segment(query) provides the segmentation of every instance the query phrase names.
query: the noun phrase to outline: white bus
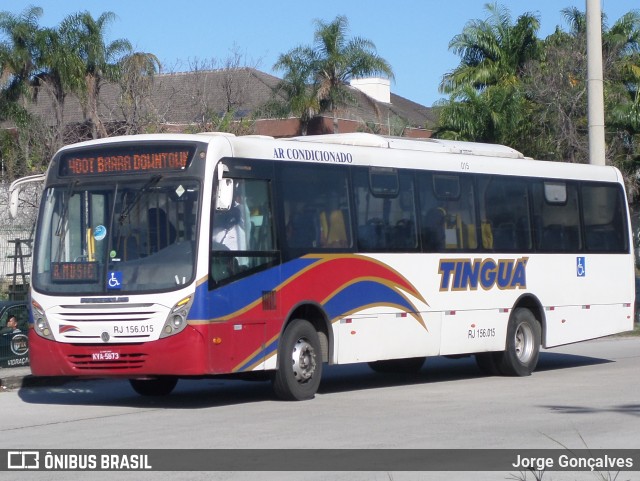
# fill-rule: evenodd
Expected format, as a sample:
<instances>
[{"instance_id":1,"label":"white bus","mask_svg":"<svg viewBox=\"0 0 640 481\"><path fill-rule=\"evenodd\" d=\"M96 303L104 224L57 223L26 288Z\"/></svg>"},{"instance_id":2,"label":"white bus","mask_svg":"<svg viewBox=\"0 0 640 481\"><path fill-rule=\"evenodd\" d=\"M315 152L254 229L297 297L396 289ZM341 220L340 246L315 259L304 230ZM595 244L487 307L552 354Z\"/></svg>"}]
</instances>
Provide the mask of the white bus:
<instances>
[{"instance_id":1,"label":"white bus","mask_svg":"<svg viewBox=\"0 0 640 481\"><path fill-rule=\"evenodd\" d=\"M29 335L31 368L35 375L128 377L135 391L147 395L169 394L179 378L225 375L270 376L278 398L301 400L315 396L324 364L367 362L375 371L418 370L428 356L474 354L482 371L493 374L527 376L535 369L540 349L609 335L633 329L634 267L628 210L622 176L615 168L529 160L509 147L471 143L388 138L367 134L344 134L277 139L253 136L160 134L111 138L66 146L54 156L47 175L36 232L31 291L33 325Z\"/></svg>"}]
</instances>

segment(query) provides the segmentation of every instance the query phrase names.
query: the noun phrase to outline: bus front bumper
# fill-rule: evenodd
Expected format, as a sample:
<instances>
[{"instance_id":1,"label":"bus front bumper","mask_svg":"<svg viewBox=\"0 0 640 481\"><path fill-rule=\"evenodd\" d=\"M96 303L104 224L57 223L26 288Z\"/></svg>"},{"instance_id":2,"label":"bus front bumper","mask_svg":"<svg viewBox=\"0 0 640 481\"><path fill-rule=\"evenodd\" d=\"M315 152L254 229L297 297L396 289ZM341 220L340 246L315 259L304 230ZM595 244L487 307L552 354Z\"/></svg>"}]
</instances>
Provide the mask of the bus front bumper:
<instances>
[{"instance_id":1,"label":"bus front bumper","mask_svg":"<svg viewBox=\"0 0 640 481\"><path fill-rule=\"evenodd\" d=\"M161 375L194 376L208 374L207 364L208 358L205 347L205 340L201 332L188 326L184 331L173 336L146 343L120 344L73 344L56 342L40 337L31 328L29 334L29 357L32 374L36 376L79 376L102 377L130 377Z\"/></svg>"}]
</instances>

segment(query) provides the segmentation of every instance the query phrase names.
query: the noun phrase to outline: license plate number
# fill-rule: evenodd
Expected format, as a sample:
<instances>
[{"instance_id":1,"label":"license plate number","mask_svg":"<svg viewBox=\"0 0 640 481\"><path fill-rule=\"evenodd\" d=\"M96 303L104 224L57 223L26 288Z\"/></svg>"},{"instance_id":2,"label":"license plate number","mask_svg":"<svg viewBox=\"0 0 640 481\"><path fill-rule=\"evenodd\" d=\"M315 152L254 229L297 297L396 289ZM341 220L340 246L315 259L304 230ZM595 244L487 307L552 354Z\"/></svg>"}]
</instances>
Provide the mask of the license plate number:
<instances>
[{"instance_id":1,"label":"license plate number","mask_svg":"<svg viewBox=\"0 0 640 481\"><path fill-rule=\"evenodd\" d=\"M107 361L118 360L119 358L119 353L115 352L107 351L102 351L98 352L92 353L92 359L95 361Z\"/></svg>"}]
</instances>

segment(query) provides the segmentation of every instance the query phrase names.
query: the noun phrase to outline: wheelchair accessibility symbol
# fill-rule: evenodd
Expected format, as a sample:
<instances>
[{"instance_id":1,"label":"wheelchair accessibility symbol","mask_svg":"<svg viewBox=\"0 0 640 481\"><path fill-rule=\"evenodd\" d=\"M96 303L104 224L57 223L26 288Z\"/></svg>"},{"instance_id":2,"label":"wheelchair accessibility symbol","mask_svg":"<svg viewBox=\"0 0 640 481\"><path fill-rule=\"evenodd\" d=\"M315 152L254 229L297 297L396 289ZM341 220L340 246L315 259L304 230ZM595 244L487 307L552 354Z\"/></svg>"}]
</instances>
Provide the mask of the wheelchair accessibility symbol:
<instances>
[{"instance_id":1,"label":"wheelchair accessibility symbol","mask_svg":"<svg viewBox=\"0 0 640 481\"><path fill-rule=\"evenodd\" d=\"M578 277L585 277L586 275L586 270L585 257L577 257L576 268L576 273Z\"/></svg>"},{"instance_id":2,"label":"wheelchair accessibility symbol","mask_svg":"<svg viewBox=\"0 0 640 481\"><path fill-rule=\"evenodd\" d=\"M107 289L113 289L111 290L121 289L122 287L122 272L118 271L113 271L109 272L109 277L107 283Z\"/></svg>"}]
</instances>

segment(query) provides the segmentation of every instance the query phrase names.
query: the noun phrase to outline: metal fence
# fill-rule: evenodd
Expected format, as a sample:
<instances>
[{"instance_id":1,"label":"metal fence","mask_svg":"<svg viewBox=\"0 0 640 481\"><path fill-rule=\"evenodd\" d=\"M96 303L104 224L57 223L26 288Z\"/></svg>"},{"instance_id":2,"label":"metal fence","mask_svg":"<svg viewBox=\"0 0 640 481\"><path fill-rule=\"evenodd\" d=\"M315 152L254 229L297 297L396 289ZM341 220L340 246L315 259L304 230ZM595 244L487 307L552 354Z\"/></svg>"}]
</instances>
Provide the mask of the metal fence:
<instances>
[{"instance_id":1,"label":"metal fence","mask_svg":"<svg viewBox=\"0 0 640 481\"><path fill-rule=\"evenodd\" d=\"M13 226L11 227L0 228L0 299L22 299L26 294L30 280L31 264L31 240L32 231L30 227Z\"/></svg>"}]
</instances>

